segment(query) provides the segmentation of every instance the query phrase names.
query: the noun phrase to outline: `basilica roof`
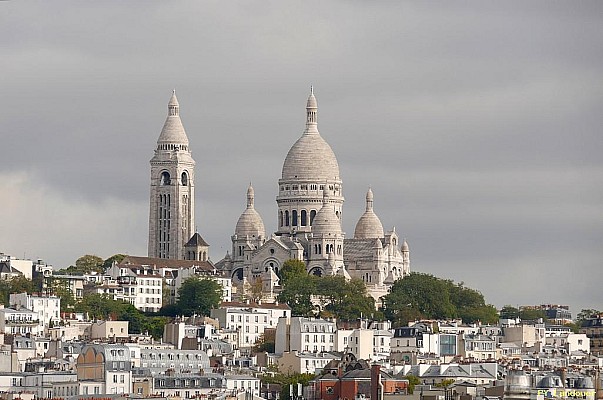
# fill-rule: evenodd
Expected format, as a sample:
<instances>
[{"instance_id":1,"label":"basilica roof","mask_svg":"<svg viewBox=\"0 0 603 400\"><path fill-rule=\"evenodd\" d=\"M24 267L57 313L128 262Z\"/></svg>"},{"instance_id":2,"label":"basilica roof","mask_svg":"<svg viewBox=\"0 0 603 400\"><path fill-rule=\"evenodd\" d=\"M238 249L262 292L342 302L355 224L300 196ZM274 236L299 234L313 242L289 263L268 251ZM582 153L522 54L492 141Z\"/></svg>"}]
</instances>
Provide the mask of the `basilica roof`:
<instances>
[{"instance_id":1,"label":"basilica roof","mask_svg":"<svg viewBox=\"0 0 603 400\"><path fill-rule=\"evenodd\" d=\"M247 237L245 236L254 237L265 236L265 229L262 218L254 208L254 191L252 186L250 185L247 191L247 207L238 219L235 230L235 234L240 237Z\"/></svg>"},{"instance_id":2,"label":"basilica roof","mask_svg":"<svg viewBox=\"0 0 603 400\"><path fill-rule=\"evenodd\" d=\"M384 230L380 220L373 210L373 194L371 189L369 187L366 197L366 212L361 216L356 225L354 236L355 239L382 238L384 237Z\"/></svg>"},{"instance_id":3,"label":"basilica roof","mask_svg":"<svg viewBox=\"0 0 603 400\"><path fill-rule=\"evenodd\" d=\"M294 144L290 149L285 159L282 170L282 179L294 179L315 181L316 183L327 181L336 180L340 179L338 162L333 151L329 145L322 137L317 128L317 104L315 96L312 91L308 99L306 110L306 128L303 134Z\"/></svg>"},{"instance_id":4,"label":"basilica roof","mask_svg":"<svg viewBox=\"0 0 603 400\"><path fill-rule=\"evenodd\" d=\"M161 133L157 142L159 149L168 149L166 148L162 148L161 145L171 145L171 144L188 146L189 142L179 115L179 104L174 91L168 105L168 114Z\"/></svg>"}]
</instances>

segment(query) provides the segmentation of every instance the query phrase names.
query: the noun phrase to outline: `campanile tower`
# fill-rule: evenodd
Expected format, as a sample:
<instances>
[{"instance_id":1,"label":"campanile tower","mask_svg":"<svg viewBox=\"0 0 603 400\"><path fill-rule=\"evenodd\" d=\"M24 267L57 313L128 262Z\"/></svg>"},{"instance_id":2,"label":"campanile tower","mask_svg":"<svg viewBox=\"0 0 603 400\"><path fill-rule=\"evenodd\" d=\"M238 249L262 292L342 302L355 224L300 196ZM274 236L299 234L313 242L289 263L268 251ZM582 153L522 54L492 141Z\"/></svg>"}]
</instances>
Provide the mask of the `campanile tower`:
<instances>
[{"instance_id":1,"label":"campanile tower","mask_svg":"<svg viewBox=\"0 0 603 400\"><path fill-rule=\"evenodd\" d=\"M168 105L168 114L157 143L153 158L150 160L151 170L148 257L175 259L185 259L184 246L194 233L194 171L195 163L190 152L188 139L179 115L179 104L174 91Z\"/></svg>"}]
</instances>

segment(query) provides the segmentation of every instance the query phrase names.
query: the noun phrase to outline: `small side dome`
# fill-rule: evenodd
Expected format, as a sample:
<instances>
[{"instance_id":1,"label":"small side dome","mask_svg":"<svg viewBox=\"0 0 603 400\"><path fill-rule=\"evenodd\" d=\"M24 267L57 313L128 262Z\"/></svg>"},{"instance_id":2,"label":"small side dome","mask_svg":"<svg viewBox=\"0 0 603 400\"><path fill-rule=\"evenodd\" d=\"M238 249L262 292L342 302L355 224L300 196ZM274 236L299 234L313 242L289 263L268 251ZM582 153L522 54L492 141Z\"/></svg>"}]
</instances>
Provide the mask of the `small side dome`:
<instances>
[{"instance_id":1,"label":"small side dome","mask_svg":"<svg viewBox=\"0 0 603 400\"><path fill-rule=\"evenodd\" d=\"M265 229L262 218L254 208L254 191L251 183L247 191L247 209L242 213L237 222L235 230L235 235L242 238L247 236L252 237L265 237Z\"/></svg>"},{"instance_id":2,"label":"small side dome","mask_svg":"<svg viewBox=\"0 0 603 400\"><path fill-rule=\"evenodd\" d=\"M360 218L357 223L355 229L354 238L359 239L380 238L384 237L384 231L383 226L380 220L373 210L373 192L369 187L366 197L366 211Z\"/></svg>"},{"instance_id":3,"label":"small side dome","mask_svg":"<svg viewBox=\"0 0 603 400\"><path fill-rule=\"evenodd\" d=\"M409 250L409 246L405 238L404 240L401 248L402 252L408 252Z\"/></svg>"},{"instance_id":4,"label":"small side dome","mask_svg":"<svg viewBox=\"0 0 603 400\"><path fill-rule=\"evenodd\" d=\"M340 234L342 233L340 221L334 210L333 205L328 203L328 196L327 191L324 191L323 196L323 206L317 213L313 221L312 230L312 235L323 234Z\"/></svg>"}]
</instances>

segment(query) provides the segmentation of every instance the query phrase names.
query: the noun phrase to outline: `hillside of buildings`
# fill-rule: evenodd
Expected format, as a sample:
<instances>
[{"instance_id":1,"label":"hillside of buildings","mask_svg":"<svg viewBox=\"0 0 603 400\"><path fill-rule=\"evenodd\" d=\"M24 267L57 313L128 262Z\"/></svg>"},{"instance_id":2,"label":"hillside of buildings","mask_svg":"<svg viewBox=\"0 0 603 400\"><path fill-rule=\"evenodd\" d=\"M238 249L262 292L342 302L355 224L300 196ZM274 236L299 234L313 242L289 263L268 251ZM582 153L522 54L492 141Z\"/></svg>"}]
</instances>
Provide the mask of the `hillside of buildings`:
<instances>
[{"instance_id":1,"label":"hillside of buildings","mask_svg":"<svg viewBox=\"0 0 603 400\"><path fill-rule=\"evenodd\" d=\"M106 258L84 255L72 267L56 270L39 259L36 263L3 255L1 264L0 301L5 305L0 310L0 394L6 398L69 398L115 396L167 398L303 398L311 399L368 398L409 399L414 396L452 399L528 398L601 398L599 369L603 366L603 317L597 310L583 310L573 319L567 306L545 305L495 308L487 303L479 291L455 282L416 272L395 283L379 305L360 280L308 275L300 261L289 260L280 271L279 285L268 289L256 284L233 285L230 279L193 265L173 265L173 261L118 255Z\"/></svg>"}]
</instances>

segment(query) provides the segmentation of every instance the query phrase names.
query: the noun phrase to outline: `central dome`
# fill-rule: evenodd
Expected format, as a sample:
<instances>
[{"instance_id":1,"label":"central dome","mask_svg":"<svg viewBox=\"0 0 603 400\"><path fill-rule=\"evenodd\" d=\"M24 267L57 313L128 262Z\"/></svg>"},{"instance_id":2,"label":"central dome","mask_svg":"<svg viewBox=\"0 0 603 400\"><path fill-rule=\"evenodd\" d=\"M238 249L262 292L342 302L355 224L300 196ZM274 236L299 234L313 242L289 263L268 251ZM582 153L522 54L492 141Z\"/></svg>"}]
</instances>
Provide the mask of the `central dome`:
<instances>
[{"instance_id":1,"label":"central dome","mask_svg":"<svg viewBox=\"0 0 603 400\"><path fill-rule=\"evenodd\" d=\"M319 182L327 180L339 180L339 168L337 160L333 151L327 142L318 134L310 134L304 133L295 143L289 151L285 159L282 170L282 179L305 179Z\"/></svg>"},{"instance_id":2,"label":"central dome","mask_svg":"<svg viewBox=\"0 0 603 400\"><path fill-rule=\"evenodd\" d=\"M303 134L294 144L289 151L285 159L282 170L282 179L290 179L311 180L316 182L338 180L340 179L338 162L333 151L329 145L321 136L317 128L317 103L313 91L308 98L306 109L307 113L306 128Z\"/></svg>"}]
</instances>

